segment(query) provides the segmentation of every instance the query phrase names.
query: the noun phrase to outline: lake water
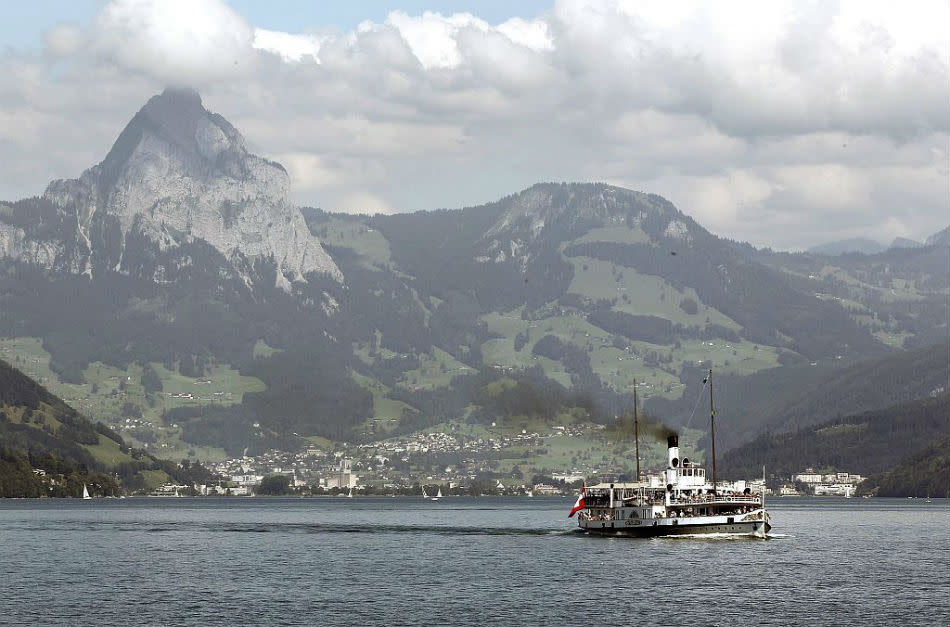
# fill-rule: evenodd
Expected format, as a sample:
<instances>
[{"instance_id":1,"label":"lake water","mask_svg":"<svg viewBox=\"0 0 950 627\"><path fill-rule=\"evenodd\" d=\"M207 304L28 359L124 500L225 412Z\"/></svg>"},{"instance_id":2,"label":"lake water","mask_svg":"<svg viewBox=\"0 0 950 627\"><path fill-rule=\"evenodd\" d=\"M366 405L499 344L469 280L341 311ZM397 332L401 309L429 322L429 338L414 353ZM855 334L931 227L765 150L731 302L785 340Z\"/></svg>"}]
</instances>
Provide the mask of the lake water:
<instances>
[{"instance_id":1,"label":"lake water","mask_svg":"<svg viewBox=\"0 0 950 627\"><path fill-rule=\"evenodd\" d=\"M950 506L946 500L850 499L772 499L773 537L767 541L734 537L636 539L587 536L574 531L575 521L565 517L573 498L447 498L438 502L407 498L356 498L350 499L165 499L2 501L0 507L0 625L270 625L787 625L950 625Z\"/></svg>"}]
</instances>

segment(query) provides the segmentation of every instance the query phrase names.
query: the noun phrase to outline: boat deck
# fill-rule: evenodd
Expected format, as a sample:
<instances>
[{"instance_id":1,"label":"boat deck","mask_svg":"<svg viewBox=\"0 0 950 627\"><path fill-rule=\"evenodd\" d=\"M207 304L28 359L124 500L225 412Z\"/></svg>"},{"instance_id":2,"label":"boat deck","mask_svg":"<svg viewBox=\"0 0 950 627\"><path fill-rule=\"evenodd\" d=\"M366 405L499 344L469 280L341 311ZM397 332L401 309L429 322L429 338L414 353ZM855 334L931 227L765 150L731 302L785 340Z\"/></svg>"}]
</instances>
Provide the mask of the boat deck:
<instances>
[{"instance_id":1,"label":"boat deck","mask_svg":"<svg viewBox=\"0 0 950 627\"><path fill-rule=\"evenodd\" d=\"M702 494L700 495L680 495L671 499L670 506L679 505L708 504L731 504L758 505L760 502L760 496L751 494L746 495L740 494L734 494L724 495Z\"/></svg>"}]
</instances>

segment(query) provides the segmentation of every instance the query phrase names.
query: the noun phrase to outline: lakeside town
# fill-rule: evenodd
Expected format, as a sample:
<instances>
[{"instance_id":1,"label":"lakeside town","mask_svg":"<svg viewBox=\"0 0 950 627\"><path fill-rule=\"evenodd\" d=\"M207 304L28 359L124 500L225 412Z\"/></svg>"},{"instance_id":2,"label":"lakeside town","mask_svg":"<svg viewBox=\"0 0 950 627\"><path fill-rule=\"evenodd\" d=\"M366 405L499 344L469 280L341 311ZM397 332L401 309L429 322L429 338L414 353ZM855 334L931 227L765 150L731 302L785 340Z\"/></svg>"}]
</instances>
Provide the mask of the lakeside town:
<instances>
[{"instance_id":1,"label":"lakeside town","mask_svg":"<svg viewBox=\"0 0 950 627\"><path fill-rule=\"evenodd\" d=\"M511 473L498 472L498 461L509 448L543 445L545 438L580 434L586 427L566 426L553 436L546 436L536 433L522 433L510 437L482 438L462 437L442 432L421 433L365 444L340 444L329 450L314 445L300 452L271 450L258 455L247 455L207 464L208 470L220 479L201 484L185 485L166 483L148 493L154 496L194 495L254 496L261 494L337 495L420 495L426 487L456 495L503 495L556 496L576 494L584 482L631 480L611 467L578 466L553 469L527 476L515 465ZM772 476L764 487L761 477L722 483L724 488L745 489L777 496L852 496L865 476L838 470L817 471L809 467L790 476ZM661 467L644 470L644 480L661 473Z\"/></svg>"}]
</instances>

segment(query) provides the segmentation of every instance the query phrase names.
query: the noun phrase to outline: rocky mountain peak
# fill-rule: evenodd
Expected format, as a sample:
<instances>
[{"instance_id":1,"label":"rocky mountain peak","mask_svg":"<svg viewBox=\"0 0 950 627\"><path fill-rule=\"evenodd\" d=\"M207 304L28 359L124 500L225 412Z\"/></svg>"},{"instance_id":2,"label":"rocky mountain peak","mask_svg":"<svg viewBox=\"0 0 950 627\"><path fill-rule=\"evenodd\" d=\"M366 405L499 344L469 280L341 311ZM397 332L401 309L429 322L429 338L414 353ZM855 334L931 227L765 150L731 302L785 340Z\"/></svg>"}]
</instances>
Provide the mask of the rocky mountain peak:
<instances>
[{"instance_id":1,"label":"rocky mountain peak","mask_svg":"<svg viewBox=\"0 0 950 627\"><path fill-rule=\"evenodd\" d=\"M126 126L103 161L82 174L79 179L52 181L43 196L71 218L77 232L64 237L74 242L61 245L58 266L92 275L101 270L129 271L125 249L129 240L151 242L160 252L198 238L209 243L245 275L246 282L254 282L242 269L253 265L253 260L273 260L277 270L277 284L286 289L313 271L342 281L342 274L317 239L309 231L301 212L289 199L290 180L283 166L247 152L243 136L221 115L206 110L197 91L172 87L147 101Z\"/></svg>"},{"instance_id":2,"label":"rocky mountain peak","mask_svg":"<svg viewBox=\"0 0 950 627\"><path fill-rule=\"evenodd\" d=\"M219 156L224 153L232 153L236 156L247 156L244 138L227 120L220 115L208 112L203 106L200 96L194 90L168 88L162 94L152 97L141 111L141 123L145 124L154 132L158 133L177 149L197 159L203 159L210 165L215 165Z\"/></svg>"},{"instance_id":3,"label":"rocky mountain peak","mask_svg":"<svg viewBox=\"0 0 950 627\"><path fill-rule=\"evenodd\" d=\"M194 90L189 88L174 88L168 87L160 94L153 96L141 110L146 117L160 127L171 133L181 130L194 132L198 121L209 113L204 108L200 95ZM188 139L186 134L184 139Z\"/></svg>"},{"instance_id":4,"label":"rocky mountain peak","mask_svg":"<svg viewBox=\"0 0 950 627\"><path fill-rule=\"evenodd\" d=\"M248 172L245 162L249 156L243 136L223 116L206 111L198 93L191 89L170 88L151 98L126 126L101 164L100 195L108 192L137 150L146 142L159 143L165 156L177 160L190 174L208 176L222 175L237 178L247 177Z\"/></svg>"},{"instance_id":5,"label":"rocky mountain peak","mask_svg":"<svg viewBox=\"0 0 950 627\"><path fill-rule=\"evenodd\" d=\"M151 97L142 109L155 119L182 120L183 116L195 119L206 113L200 95L196 90L186 87L167 87L162 93Z\"/></svg>"},{"instance_id":6,"label":"rocky mountain peak","mask_svg":"<svg viewBox=\"0 0 950 627\"><path fill-rule=\"evenodd\" d=\"M666 200L659 196L600 183L540 183L501 201L504 208L499 217L483 237L485 244L484 253L477 258L481 261L493 260L499 263L512 258L521 259L522 266L526 266L533 256L532 249L537 242L557 243L573 239L594 228L622 225L647 231L651 238L668 238L687 242L691 242L698 227Z\"/></svg>"},{"instance_id":7,"label":"rocky mountain peak","mask_svg":"<svg viewBox=\"0 0 950 627\"><path fill-rule=\"evenodd\" d=\"M950 246L950 227L948 227L930 236L926 240L925 245L930 246Z\"/></svg>"},{"instance_id":8,"label":"rocky mountain peak","mask_svg":"<svg viewBox=\"0 0 950 627\"><path fill-rule=\"evenodd\" d=\"M673 217L683 217L672 204L658 196L600 183L541 183L531 187L502 201L508 206L494 226L489 230L488 236L514 229L527 231L536 235L545 225L558 224L564 226L579 224L591 226L600 226L621 220L636 219L643 215L669 214Z\"/></svg>"}]
</instances>

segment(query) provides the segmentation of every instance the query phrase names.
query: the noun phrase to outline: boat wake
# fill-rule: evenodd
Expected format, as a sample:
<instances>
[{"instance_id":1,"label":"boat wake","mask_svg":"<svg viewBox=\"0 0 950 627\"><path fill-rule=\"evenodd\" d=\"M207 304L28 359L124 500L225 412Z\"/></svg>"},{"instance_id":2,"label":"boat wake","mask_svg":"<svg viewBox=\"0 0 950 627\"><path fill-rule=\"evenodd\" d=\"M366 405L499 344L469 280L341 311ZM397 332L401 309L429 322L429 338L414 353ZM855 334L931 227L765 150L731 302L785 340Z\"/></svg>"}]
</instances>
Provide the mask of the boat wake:
<instances>
[{"instance_id":1,"label":"boat wake","mask_svg":"<svg viewBox=\"0 0 950 627\"><path fill-rule=\"evenodd\" d=\"M753 533L712 533L680 534L655 537L656 539L667 540L685 539L722 540L765 540L791 538L792 536L788 534L775 534L769 533L763 536Z\"/></svg>"},{"instance_id":2,"label":"boat wake","mask_svg":"<svg viewBox=\"0 0 950 627\"><path fill-rule=\"evenodd\" d=\"M352 525L325 523L230 523L214 525L201 525L198 530L213 533L289 533L312 534L417 534L498 536L519 535L542 536L570 535L576 532L572 529L534 529L499 527L456 526L440 525L356 524ZM181 531L186 525L174 525L154 526L145 530L149 532L168 532Z\"/></svg>"}]
</instances>

